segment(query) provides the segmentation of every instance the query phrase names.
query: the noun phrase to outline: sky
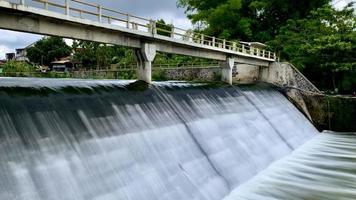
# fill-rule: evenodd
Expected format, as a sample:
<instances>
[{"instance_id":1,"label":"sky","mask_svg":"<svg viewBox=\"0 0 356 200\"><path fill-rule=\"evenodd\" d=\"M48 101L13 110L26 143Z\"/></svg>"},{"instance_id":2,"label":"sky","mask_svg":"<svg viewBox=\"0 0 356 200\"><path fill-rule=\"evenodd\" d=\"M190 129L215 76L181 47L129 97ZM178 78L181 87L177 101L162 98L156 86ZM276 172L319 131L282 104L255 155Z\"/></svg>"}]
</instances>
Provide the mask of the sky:
<instances>
[{"instance_id":1,"label":"sky","mask_svg":"<svg viewBox=\"0 0 356 200\"><path fill-rule=\"evenodd\" d=\"M174 26L186 29L192 28L190 21L186 17L183 9L177 8L176 4L176 0L104 0L86 0L86 2L91 2L98 3L106 7L110 8L127 13L151 19L164 19L168 23L174 24ZM0 59L5 59L5 53L14 52L16 48L21 48L25 47L41 38L42 36L38 35L2 30L0 29ZM334 0L335 7L340 8L344 7L350 0ZM62 1L60 0L53 0L56 1Z\"/></svg>"}]
</instances>

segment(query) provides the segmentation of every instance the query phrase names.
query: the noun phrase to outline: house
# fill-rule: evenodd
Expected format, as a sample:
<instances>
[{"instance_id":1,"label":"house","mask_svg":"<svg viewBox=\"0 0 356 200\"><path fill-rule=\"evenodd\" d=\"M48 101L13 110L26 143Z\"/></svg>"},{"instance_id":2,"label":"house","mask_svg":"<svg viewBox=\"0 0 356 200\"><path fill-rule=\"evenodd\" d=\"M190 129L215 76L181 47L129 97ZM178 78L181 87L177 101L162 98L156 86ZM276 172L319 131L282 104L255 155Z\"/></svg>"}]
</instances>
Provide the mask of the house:
<instances>
[{"instance_id":1,"label":"house","mask_svg":"<svg viewBox=\"0 0 356 200\"><path fill-rule=\"evenodd\" d=\"M14 60L15 60L15 53L6 53L6 59L7 61Z\"/></svg>"},{"instance_id":2,"label":"house","mask_svg":"<svg viewBox=\"0 0 356 200\"><path fill-rule=\"evenodd\" d=\"M79 63L77 62L72 61L71 57L66 57L62 58L60 60L51 62L50 67L49 65L49 70L52 71L63 72L74 71Z\"/></svg>"},{"instance_id":3,"label":"house","mask_svg":"<svg viewBox=\"0 0 356 200\"><path fill-rule=\"evenodd\" d=\"M16 58L14 58L18 61L28 61L29 59L27 57L27 53L26 48L19 48L21 49L16 49Z\"/></svg>"},{"instance_id":4,"label":"house","mask_svg":"<svg viewBox=\"0 0 356 200\"><path fill-rule=\"evenodd\" d=\"M15 59L18 61L29 61L28 57L27 56L27 49L35 45L33 44L35 43L33 43L29 45L24 48L22 48L16 49L16 54Z\"/></svg>"}]
</instances>

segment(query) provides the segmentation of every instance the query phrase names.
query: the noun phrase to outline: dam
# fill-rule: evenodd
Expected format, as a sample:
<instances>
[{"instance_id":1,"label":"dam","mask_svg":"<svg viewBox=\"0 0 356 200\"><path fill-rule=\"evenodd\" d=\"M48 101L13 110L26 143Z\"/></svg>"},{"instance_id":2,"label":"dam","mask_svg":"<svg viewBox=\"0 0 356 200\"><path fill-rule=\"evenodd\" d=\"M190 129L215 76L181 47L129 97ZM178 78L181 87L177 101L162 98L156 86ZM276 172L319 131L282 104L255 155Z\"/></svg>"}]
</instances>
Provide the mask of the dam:
<instances>
[{"instance_id":1,"label":"dam","mask_svg":"<svg viewBox=\"0 0 356 200\"><path fill-rule=\"evenodd\" d=\"M276 88L266 84L235 86L179 82L157 82L150 85L142 82L126 81L57 79L9 78L1 78L0 99L0 199L42 200L93 199L100 200L131 199L205 199L209 200L238 199L235 191L248 186L253 178L268 168L272 163L281 162L296 149L313 140L319 144L317 136L319 133L300 111L293 106Z\"/></svg>"}]
</instances>

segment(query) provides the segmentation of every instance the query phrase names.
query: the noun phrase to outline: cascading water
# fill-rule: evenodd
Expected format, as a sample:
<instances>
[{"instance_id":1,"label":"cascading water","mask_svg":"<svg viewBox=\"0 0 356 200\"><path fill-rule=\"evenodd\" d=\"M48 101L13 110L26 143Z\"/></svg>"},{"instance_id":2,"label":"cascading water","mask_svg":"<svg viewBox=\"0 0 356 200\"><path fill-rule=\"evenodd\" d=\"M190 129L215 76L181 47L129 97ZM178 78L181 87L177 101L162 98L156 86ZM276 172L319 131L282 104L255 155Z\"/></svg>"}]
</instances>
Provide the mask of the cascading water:
<instances>
[{"instance_id":1,"label":"cascading water","mask_svg":"<svg viewBox=\"0 0 356 200\"><path fill-rule=\"evenodd\" d=\"M335 133L327 132L328 133L319 134L313 138L297 150L291 155L273 164L266 170L258 175L250 181L242 186L236 189L227 197L223 200L247 200L276 199L285 200L283 199L294 200L306 199L315 200L356 200L356 134Z\"/></svg>"},{"instance_id":2,"label":"cascading water","mask_svg":"<svg viewBox=\"0 0 356 200\"><path fill-rule=\"evenodd\" d=\"M29 200L119 200L193 199L212 200L220 200L274 162L287 155L317 134L317 130L305 118L282 94L268 86L263 86L215 87L202 84L172 83L156 83L148 87L139 83L111 81L92 81L41 79L2 78L0 92L0 200L14 199Z\"/></svg>"}]
</instances>

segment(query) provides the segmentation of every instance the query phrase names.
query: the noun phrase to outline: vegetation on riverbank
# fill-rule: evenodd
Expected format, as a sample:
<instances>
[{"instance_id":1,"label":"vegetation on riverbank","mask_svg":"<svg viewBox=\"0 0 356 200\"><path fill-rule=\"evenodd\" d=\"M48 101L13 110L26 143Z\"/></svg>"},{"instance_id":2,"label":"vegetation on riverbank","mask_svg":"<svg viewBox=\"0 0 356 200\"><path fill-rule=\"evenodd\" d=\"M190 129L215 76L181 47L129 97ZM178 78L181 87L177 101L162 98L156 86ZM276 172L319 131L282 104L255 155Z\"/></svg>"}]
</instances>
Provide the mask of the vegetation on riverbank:
<instances>
[{"instance_id":1,"label":"vegetation on riverbank","mask_svg":"<svg viewBox=\"0 0 356 200\"><path fill-rule=\"evenodd\" d=\"M336 96L317 94L313 94L301 92L299 93L304 101L309 113L313 120L314 125L321 131L324 130L329 130L345 132L356 132L355 116L356 118L356 98L352 97L336 95Z\"/></svg>"},{"instance_id":2,"label":"vegetation on riverbank","mask_svg":"<svg viewBox=\"0 0 356 200\"><path fill-rule=\"evenodd\" d=\"M291 62L297 67L315 84L321 89L327 91L335 91L341 93L351 93L356 91L356 17L354 8L351 3L341 10L339 10L331 6L332 0L305 0L301 1L287 0L255 0L251 1L233 0L212 1L198 0L178 0L178 6L185 8L187 16L191 19L197 31L214 36L231 40L255 41L267 43L270 49L279 53L280 58L285 61Z\"/></svg>"}]
</instances>

